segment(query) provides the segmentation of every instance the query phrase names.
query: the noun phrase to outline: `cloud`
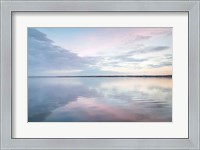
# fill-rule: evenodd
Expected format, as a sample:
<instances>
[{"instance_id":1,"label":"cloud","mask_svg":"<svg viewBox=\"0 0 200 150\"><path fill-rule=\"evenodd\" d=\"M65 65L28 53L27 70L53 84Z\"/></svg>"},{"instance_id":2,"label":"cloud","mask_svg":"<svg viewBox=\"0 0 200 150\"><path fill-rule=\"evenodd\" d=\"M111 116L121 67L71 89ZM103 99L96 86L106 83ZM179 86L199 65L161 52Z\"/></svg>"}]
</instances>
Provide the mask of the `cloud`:
<instances>
[{"instance_id":1,"label":"cloud","mask_svg":"<svg viewBox=\"0 0 200 150\"><path fill-rule=\"evenodd\" d=\"M125 70L137 70L139 71L141 69L149 69L160 68L169 66L170 68L172 65L172 54L169 54L168 50L166 54L164 53L156 55L152 53L151 55L145 55L142 53L137 53L137 56L136 53L131 55L127 53L123 55L119 55L115 57L110 57L106 58L106 61L101 62L101 66L103 66L103 68L109 68L109 70L117 71L116 70L116 68L122 68L119 70L124 70L124 72L126 72ZM166 48L163 47L157 47L156 51L157 50L161 50L161 51Z\"/></svg>"},{"instance_id":2,"label":"cloud","mask_svg":"<svg viewBox=\"0 0 200 150\"><path fill-rule=\"evenodd\" d=\"M135 41L148 39L152 37L153 36L146 36L138 35L137 37L136 35Z\"/></svg>"},{"instance_id":3,"label":"cloud","mask_svg":"<svg viewBox=\"0 0 200 150\"><path fill-rule=\"evenodd\" d=\"M140 42L144 40L147 40L153 37L149 35L136 35L132 33L132 34L127 35L125 38L121 39L121 42L122 46L121 47L133 46L137 43L135 42ZM122 35L121 35L122 37L124 36Z\"/></svg>"},{"instance_id":4,"label":"cloud","mask_svg":"<svg viewBox=\"0 0 200 150\"><path fill-rule=\"evenodd\" d=\"M130 51L126 54L128 55L132 55L142 53L149 53L163 51L171 48L168 46L149 46L151 47L146 47L142 49Z\"/></svg>"},{"instance_id":5,"label":"cloud","mask_svg":"<svg viewBox=\"0 0 200 150\"><path fill-rule=\"evenodd\" d=\"M171 48L167 46L159 46L157 47L153 47L148 50L153 51L160 51L165 50Z\"/></svg>"},{"instance_id":6,"label":"cloud","mask_svg":"<svg viewBox=\"0 0 200 150\"><path fill-rule=\"evenodd\" d=\"M100 57L85 57L81 57L77 54L70 51L54 44L54 41L50 40L45 34L33 28L28 28L28 72L29 76L51 75L53 76L56 75L102 75L117 74L117 72L113 71L107 71L101 70L101 66L102 58Z\"/></svg>"},{"instance_id":7,"label":"cloud","mask_svg":"<svg viewBox=\"0 0 200 150\"><path fill-rule=\"evenodd\" d=\"M44 33L40 32L37 30L33 28L28 28L28 36L31 38L35 38L33 39L37 40L41 42L44 42L53 43L53 41L47 38L47 37Z\"/></svg>"},{"instance_id":8,"label":"cloud","mask_svg":"<svg viewBox=\"0 0 200 150\"><path fill-rule=\"evenodd\" d=\"M156 52L164 51L168 49L170 49L170 47L166 46L153 46L149 47L145 47L141 49L131 50L127 52L125 52L122 54L120 54L116 56L108 58L109 59L110 59L109 63L115 62L113 63L122 62L133 62L131 63L139 62L137 63L148 61L152 59L153 58L155 58L155 55L154 57L152 56L143 56L142 58L138 58L138 55L143 54L148 54ZM168 55L163 57L167 58L166 57L172 58L171 57L173 56L169 55Z\"/></svg>"},{"instance_id":9,"label":"cloud","mask_svg":"<svg viewBox=\"0 0 200 150\"><path fill-rule=\"evenodd\" d=\"M37 30L32 28L28 28L28 62L29 68L28 66L29 75L39 75L50 74L54 75L58 73L62 73L66 74L67 70L71 70L67 72L69 73L70 71L73 73L78 71L81 72L81 70L86 69L86 71L89 65L89 64L94 63L96 63L95 62L94 58L88 57L79 57L77 54L70 51L62 48L58 46L54 45L52 40L48 39L46 35L41 32Z\"/></svg>"},{"instance_id":10,"label":"cloud","mask_svg":"<svg viewBox=\"0 0 200 150\"><path fill-rule=\"evenodd\" d=\"M142 58L130 57L130 55L126 55L126 58L124 54L123 56L118 56L114 58L121 62L123 61L124 62L141 62L146 61L150 58Z\"/></svg>"},{"instance_id":11,"label":"cloud","mask_svg":"<svg viewBox=\"0 0 200 150\"><path fill-rule=\"evenodd\" d=\"M158 64L149 64L148 67L154 68L158 68L168 66L172 66L172 62L161 62Z\"/></svg>"}]
</instances>

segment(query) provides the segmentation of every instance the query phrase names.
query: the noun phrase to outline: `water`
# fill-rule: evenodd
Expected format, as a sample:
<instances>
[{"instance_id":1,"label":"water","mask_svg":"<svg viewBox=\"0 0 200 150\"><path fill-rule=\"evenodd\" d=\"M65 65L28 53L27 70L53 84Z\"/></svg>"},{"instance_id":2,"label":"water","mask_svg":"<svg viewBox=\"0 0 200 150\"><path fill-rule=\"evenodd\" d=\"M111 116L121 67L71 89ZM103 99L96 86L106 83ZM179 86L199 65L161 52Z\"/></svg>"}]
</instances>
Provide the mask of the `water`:
<instances>
[{"instance_id":1,"label":"water","mask_svg":"<svg viewBox=\"0 0 200 150\"><path fill-rule=\"evenodd\" d=\"M63 78L60 77L56 78L28 78L28 121L31 122L172 122L172 78L162 78L118 77L107 77L69 78Z\"/></svg>"}]
</instances>

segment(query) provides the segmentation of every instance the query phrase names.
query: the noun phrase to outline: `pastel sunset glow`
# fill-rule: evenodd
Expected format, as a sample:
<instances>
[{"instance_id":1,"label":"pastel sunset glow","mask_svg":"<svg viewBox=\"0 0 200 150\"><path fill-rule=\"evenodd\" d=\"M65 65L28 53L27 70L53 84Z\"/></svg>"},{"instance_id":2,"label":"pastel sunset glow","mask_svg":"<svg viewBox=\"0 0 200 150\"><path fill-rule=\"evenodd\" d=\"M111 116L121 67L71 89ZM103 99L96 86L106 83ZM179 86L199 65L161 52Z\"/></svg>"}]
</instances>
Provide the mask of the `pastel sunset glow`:
<instances>
[{"instance_id":1,"label":"pastel sunset glow","mask_svg":"<svg viewBox=\"0 0 200 150\"><path fill-rule=\"evenodd\" d=\"M29 76L40 75L48 76L49 75L53 76L66 75L104 75L172 75L172 28L139 28L133 27L127 28L119 27L115 28L99 27L77 28L73 27L59 28L32 28L28 28L28 70Z\"/></svg>"}]
</instances>

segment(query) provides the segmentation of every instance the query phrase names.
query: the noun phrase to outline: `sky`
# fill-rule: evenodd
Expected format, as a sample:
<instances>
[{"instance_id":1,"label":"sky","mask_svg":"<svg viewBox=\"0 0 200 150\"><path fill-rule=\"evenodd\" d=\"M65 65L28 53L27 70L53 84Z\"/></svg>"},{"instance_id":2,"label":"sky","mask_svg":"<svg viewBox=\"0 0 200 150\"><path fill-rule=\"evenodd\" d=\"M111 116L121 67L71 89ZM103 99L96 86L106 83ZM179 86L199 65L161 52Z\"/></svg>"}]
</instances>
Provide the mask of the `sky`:
<instances>
[{"instance_id":1,"label":"sky","mask_svg":"<svg viewBox=\"0 0 200 150\"><path fill-rule=\"evenodd\" d=\"M154 27L156 28L126 27L118 27L114 28L104 27L91 27L85 28L77 27L55 28L38 28L28 27L28 76L40 76L42 75L47 76L80 75L172 75L172 28L162 28Z\"/></svg>"}]
</instances>

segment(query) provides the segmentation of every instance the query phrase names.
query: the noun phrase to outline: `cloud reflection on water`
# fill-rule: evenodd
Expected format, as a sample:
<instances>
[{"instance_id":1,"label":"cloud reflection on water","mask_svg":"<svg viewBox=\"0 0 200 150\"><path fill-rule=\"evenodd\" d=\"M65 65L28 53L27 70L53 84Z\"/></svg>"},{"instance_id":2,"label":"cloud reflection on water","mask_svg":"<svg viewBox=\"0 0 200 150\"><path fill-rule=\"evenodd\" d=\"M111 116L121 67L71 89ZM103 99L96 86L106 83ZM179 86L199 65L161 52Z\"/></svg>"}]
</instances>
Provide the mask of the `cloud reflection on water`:
<instances>
[{"instance_id":1,"label":"cloud reflection on water","mask_svg":"<svg viewBox=\"0 0 200 150\"><path fill-rule=\"evenodd\" d=\"M81 121L102 122L113 121L117 122L126 121L132 121L139 122L143 121L147 122L164 121L172 121L172 78L29 78L29 118L29 122L38 122L42 121L47 122L65 122L73 121L77 122Z\"/></svg>"}]
</instances>

